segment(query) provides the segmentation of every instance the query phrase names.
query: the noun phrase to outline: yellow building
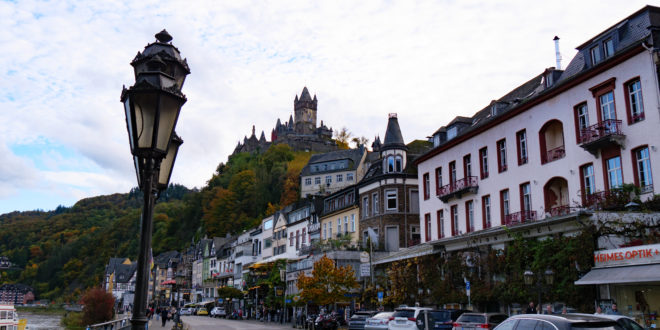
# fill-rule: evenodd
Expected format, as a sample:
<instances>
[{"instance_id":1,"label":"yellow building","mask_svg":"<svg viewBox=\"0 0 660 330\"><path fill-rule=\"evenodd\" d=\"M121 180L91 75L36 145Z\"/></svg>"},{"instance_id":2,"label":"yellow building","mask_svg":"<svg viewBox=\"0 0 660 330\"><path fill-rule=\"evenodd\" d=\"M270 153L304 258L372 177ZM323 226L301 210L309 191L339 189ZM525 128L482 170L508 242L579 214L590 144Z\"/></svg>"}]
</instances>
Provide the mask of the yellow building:
<instances>
[{"instance_id":1,"label":"yellow building","mask_svg":"<svg viewBox=\"0 0 660 330\"><path fill-rule=\"evenodd\" d=\"M325 242L330 239L335 240L350 236L350 246L357 246L360 237L359 232L359 205L356 199L356 186L352 185L336 192L324 198L324 208L323 213L320 218L320 222L321 240Z\"/></svg>"}]
</instances>

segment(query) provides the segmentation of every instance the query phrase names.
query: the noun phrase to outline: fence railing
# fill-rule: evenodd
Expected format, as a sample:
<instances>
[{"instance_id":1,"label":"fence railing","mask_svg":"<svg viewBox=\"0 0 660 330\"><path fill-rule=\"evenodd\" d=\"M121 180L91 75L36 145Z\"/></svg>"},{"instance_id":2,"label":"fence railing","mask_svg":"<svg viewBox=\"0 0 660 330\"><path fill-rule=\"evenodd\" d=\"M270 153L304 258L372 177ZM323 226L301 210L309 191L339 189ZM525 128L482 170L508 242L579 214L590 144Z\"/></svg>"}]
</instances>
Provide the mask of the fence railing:
<instances>
[{"instance_id":1,"label":"fence railing","mask_svg":"<svg viewBox=\"0 0 660 330\"><path fill-rule=\"evenodd\" d=\"M579 143L584 144L592 142L600 139L607 136L614 135L623 135L621 130L622 122L621 120L608 119L580 130Z\"/></svg>"},{"instance_id":2,"label":"fence railing","mask_svg":"<svg viewBox=\"0 0 660 330\"><path fill-rule=\"evenodd\" d=\"M546 151L546 154L544 155L544 159L542 159L542 163L546 163L554 161L565 157L565 148L563 145Z\"/></svg>"},{"instance_id":3,"label":"fence railing","mask_svg":"<svg viewBox=\"0 0 660 330\"><path fill-rule=\"evenodd\" d=\"M469 188L478 187L478 176L469 176L438 188L436 192L438 197L442 198L453 193Z\"/></svg>"},{"instance_id":4,"label":"fence railing","mask_svg":"<svg viewBox=\"0 0 660 330\"><path fill-rule=\"evenodd\" d=\"M130 320L128 317L120 319L110 321L87 326L86 329L87 330L99 329L108 330L131 329L131 324Z\"/></svg>"},{"instance_id":5,"label":"fence railing","mask_svg":"<svg viewBox=\"0 0 660 330\"><path fill-rule=\"evenodd\" d=\"M537 215L536 211L529 210L527 211L521 211L505 215L503 224L508 226L510 225L514 225L532 221L537 220Z\"/></svg>"}]
</instances>

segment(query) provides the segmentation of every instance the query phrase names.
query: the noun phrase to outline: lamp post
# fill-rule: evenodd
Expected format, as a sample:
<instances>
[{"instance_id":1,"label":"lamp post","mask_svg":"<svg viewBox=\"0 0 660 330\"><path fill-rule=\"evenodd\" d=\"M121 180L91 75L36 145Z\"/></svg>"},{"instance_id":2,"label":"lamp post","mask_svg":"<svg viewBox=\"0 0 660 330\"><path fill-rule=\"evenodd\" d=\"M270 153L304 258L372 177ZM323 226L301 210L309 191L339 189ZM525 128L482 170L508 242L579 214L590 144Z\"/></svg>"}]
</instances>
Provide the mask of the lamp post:
<instances>
[{"instance_id":1,"label":"lamp post","mask_svg":"<svg viewBox=\"0 0 660 330\"><path fill-rule=\"evenodd\" d=\"M541 312L542 297L541 295L544 290L543 281L548 286L552 285L554 281L554 272L550 269L548 269L542 274L539 273L536 277L536 289L538 293L538 300L537 311ZM528 269L523 273L525 285L529 286L533 285L535 280L535 273Z\"/></svg>"},{"instance_id":2,"label":"lamp post","mask_svg":"<svg viewBox=\"0 0 660 330\"><path fill-rule=\"evenodd\" d=\"M160 193L167 188L178 149L183 142L174 131L182 105L186 102L186 97L181 91L185 78L190 72L186 60L181 58L178 49L171 44L172 37L164 30L155 35L157 41L146 46L142 53L138 53L131 63L134 69L135 84L127 89L123 88L121 98L124 107L131 151L136 172L138 185L144 196L144 205L142 214L135 297L133 308L132 329L145 329L148 321L146 314L149 268L148 252L151 246L153 206Z\"/></svg>"}]
</instances>

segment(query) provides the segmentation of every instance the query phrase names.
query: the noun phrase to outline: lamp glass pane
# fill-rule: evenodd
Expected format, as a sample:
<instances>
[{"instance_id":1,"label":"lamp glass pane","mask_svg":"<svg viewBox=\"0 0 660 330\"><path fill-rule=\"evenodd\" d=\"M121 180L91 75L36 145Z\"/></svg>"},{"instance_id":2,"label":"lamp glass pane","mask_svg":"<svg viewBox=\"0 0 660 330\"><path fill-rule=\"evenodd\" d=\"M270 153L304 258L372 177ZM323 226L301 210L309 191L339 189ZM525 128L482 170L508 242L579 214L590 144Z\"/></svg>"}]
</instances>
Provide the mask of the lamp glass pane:
<instances>
[{"instance_id":1,"label":"lamp glass pane","mask_svg":"<svg viewBox=\"0 0 660 330\"><path fill-rule=\"evenodd\" d=\"M136 125L138 144L138 148L151 148L153 140L153 132L154 128L157 102L157 93L133 93Z\"/></svg>"},{"instance_id":2,"label":"lamp glass pane","mask_svg":"<svg viewBox=\"0 0 660 330\"><path fill-rule=\"evenodd\" d=\"M181 106L181 101L177 98L167 94L160 94L160 107L156 147L157 150L164 152L167 150Z\"/></svg>"},{"instance_id":3,"label":"lamp glass pane","mask_svg":"<svg viewBox=\"0 0 660 330\"><path fill-rule=\"evenodd\" d=\"M139 157L135 156L134 157L134 164L136 172L137 179L138 185L139 187L141 184L141 178L140 173L141 165L139 161Z\"/></svg>"},{"instance_id":4,"label":"lamp glass pane","mask_svg":"<svg viewBox=\"0 0 660 330\"><path fill-rule=\"evenodd\" d=\"M131 98L129 94L124 102L125 109L125 113L127 125L127 128L129 136L129 141L131 149L131 151L133 151L135 146L133 120L131 115L130 104Z\"/></svg>"},{"instance_id":5,"label":"lamp glass pane","mask_svg":"<svg viewBox=\"0 0 660 330\"><path fill-rule=\"evenodd\" d=\"M168 185L178 147L177 143L171 143L167 153L161 163L158 178L158 185L164 187Z\"/></svg>"}]
</instances>

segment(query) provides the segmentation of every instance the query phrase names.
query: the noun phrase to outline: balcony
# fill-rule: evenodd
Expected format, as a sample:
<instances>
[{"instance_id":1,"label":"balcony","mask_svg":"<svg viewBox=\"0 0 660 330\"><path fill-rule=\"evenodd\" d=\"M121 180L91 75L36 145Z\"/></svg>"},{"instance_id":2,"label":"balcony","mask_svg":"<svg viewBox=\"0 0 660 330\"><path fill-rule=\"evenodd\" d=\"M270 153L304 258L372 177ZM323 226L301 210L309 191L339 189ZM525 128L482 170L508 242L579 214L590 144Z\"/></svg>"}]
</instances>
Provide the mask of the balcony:
<instances>
[{"instance_id":1,"label":"balcony","mask_svg":"<svg viewBox=\"0 0 660 330\"><path fill-rule=\"evenodd\" d=\"M510 226L533 221L537 220L537 215L536 211L522 211L518 212L509 214L504 217L503 225Z\"/></svg>"},{"instance_id":2,"label":"balcony","mask_svg":"<svg viewBox=\"0 0 660 330\"><path fill-rule=\"evenodd\" d=\"M557 147L547 151L543 156L542 163L543 164L551 162L565 157L565 148L562 144L562 146Z\"/></svg>"},{"instance_id":3,"label":"balcony","mask_svg":"<svg viewBox=\"0 0 660 330\"><path fill-rule=\"evenodd\" d=\"M583 195L583 207L598 210L625 210L625 206L630 200L630 195L619 188L615 188L605 191L601 191L586 195Z\"/></svg>"},{"instance_id":4,"label":"balcony","mask_svg":"<svg viewBox=\"0 0 660 330\"><path fill-rule=\"evenodd\" d=\"M598 154L598 150L608 147L612 145L624 146L625 135L621 132L622 121L610 119L611 120L605 120L596 124L580 130L579 143L581 147L595 156Z\"/></svg>"},{"instance_id":5,"label":"balcony","mask_svg":"<svg viewBox=\"0 0 660 330\"><path fill-rule=\"evenodd\" d=\"M562 206L551 207L549 211L546 216L553 217L567 215L571 213L571 207L567 205L560 205Z\"/></svg>"},{"instance_id":6,"label":"balcony","mask_svg":"<svg viewBox=\"0 0 660 330\"><path fill-rule=\"evenodd\" d=\"M437 197L445 203L453 198L461 198L462 194L473 193L477 193L478 189L478 178L475 176L471 176L464 178L443 186L437 190Z\"/></svg>"}]
</instances>

